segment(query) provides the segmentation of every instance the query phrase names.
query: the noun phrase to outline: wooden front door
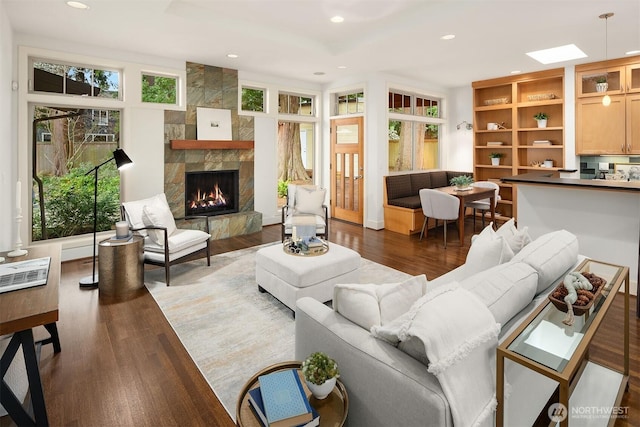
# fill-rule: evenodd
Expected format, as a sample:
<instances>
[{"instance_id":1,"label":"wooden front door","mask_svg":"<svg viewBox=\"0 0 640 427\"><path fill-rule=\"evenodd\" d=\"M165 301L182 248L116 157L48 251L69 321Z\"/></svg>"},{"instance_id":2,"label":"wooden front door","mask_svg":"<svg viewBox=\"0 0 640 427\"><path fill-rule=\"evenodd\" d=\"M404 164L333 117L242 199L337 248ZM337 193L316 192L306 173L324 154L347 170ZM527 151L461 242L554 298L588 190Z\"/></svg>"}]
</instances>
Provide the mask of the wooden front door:
<instances>
[{"instance_id":1,"label":"wooden front door","mask_svg":"<svg viewBox=\"0 0 640 427\"><path fill-rule=\"evenodd\" d=\"M331 120L331 159L330 163L331 181L331 217L359 224L363 223L364 156L363 123L363 117L348 118Z\"/></svg>"}]
</instances>

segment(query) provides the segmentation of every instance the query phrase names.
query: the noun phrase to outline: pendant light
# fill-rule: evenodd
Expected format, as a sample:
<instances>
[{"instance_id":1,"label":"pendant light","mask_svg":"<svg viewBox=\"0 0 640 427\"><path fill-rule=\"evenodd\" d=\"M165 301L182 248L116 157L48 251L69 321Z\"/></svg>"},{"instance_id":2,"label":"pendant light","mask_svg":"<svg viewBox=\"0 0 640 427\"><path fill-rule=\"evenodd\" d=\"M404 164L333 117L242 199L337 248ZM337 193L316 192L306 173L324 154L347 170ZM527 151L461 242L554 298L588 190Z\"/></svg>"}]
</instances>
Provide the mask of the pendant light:
<instances>
[{"instance_id":1,"label":"pendant light","mask_svg":"<svg viewBox=\"0 0 640 427\"><path fill-rule=\"evenodd\" d=\"M611 12L607 13L606 13L599 15L599 18L605 20L605 62L608 58L608 18L612 17L615 14ZM607 94L606 93L602 99L602 103L605 107L610 105L611 103L611 99L609 95Z\"/></svg>"}]
</instances>

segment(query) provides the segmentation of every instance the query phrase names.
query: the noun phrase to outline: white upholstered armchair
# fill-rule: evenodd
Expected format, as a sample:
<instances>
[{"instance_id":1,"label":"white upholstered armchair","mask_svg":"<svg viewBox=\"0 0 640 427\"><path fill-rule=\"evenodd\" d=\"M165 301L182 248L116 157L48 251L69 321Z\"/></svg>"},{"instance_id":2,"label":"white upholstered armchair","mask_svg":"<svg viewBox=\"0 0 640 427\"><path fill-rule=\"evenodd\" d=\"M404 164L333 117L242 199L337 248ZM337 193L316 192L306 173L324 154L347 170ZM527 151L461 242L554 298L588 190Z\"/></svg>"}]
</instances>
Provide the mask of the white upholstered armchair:
<instances>
[{"instance_id":1,"label":"white upholstered armchair","mask_svg":"<svg viewBox=\"0 0 640 427\"><path fill-rule=\"evenodd\" d=\"M324 202L326 194L326 190L314 185L304 185L288 184L287 203L282 209L281 233L282 241L293 233L293 227L297 224L315 226L315 234L322 237L327 241L329 234L328 209Z\"/></svg>"},{"instance_id":2,"label":"white upholstered armchair","mask_svg":"<svg viewBox=\"0 0 640 427\"><path fill-rule=\"evenodd\" d=\"M210 263L210 238L208 220L207 216L192 216L181 218L174 218L167 203L166 197L163 193L147 199L121 203L121 213L123 220L128 221L131 230L136 231L145 236L144 249L144 263L153 265L164 266L166 286L170 285L170 266L185 261L187 257L199 253L206 254L208 267ZM191 229L178 229L174 220L194 220L201 221L204 231Z\"/></svg>"}]
</instances>

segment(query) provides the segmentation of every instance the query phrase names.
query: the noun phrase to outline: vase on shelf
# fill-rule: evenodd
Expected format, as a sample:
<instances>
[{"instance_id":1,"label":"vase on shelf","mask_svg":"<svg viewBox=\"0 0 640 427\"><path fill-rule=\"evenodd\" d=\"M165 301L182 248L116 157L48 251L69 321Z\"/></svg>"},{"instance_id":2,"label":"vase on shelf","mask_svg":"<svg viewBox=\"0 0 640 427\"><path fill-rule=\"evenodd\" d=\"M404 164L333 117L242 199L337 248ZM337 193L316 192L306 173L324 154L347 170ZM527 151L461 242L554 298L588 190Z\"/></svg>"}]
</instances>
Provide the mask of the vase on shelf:
<instances>
[{"instance_id":1,"label":"vase on shelf","mask_svg":"<svg viewBox=\"0 0 640 427\"><path fill-rule=\"evenodd\" d=\"M493 157L495 158L491 158L491 163L493 166L497 166L500 165L500 158L498 157Z\"/></svg>"},{"instance_id":2,"label":"vase on shelf","mask_svg":"<svg viewBox=\"0 0 640 427\"><path fill-rule=\"evenodd\" d=\"M608 89L608 83L606 82L598 82L600 83L596 83L595 88L596 86L596 92L601 93L603 93L607 91Z\"/></svg>"},{"instance_id":3,"label":"vase on shelf","mask_svg":"<svg viewBox=\"0 0 640 427\"><path fill-rule=\"evenodd\" d=\"M546 128L547 126L547 119L539 119L541 120L537 120L537 124L538 128Z\"/></svg>"}]
</instances>

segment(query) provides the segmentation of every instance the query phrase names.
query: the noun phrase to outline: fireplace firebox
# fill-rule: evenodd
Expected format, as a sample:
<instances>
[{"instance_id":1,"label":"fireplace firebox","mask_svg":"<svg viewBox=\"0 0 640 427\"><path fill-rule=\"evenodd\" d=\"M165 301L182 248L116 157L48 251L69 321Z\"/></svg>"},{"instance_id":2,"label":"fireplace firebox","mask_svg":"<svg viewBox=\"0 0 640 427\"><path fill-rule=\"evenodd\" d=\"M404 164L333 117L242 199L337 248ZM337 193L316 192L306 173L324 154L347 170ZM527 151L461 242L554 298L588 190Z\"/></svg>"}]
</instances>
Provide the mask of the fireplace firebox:
<instances>
[{"instance_id":1,"label":"fireplace firebox","mask_svg":"<svg viewBox=\"0 0 640 427\"><path fill-rule=\"evenodd\" d=\"M205 215L209 216L233 213L239 212L239 170L218 170L214 171L185 172L185 215Z\"/></svg>"}]
</instances>

